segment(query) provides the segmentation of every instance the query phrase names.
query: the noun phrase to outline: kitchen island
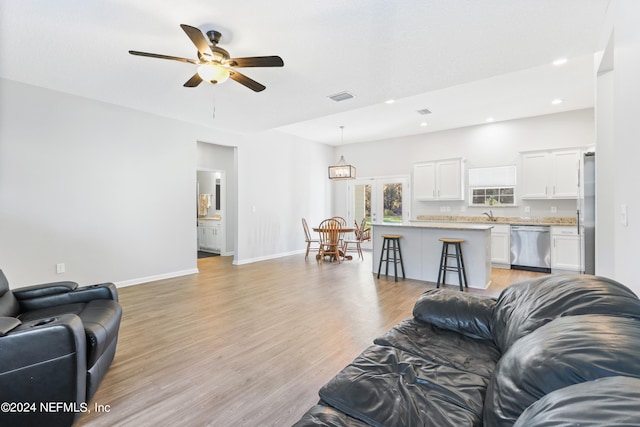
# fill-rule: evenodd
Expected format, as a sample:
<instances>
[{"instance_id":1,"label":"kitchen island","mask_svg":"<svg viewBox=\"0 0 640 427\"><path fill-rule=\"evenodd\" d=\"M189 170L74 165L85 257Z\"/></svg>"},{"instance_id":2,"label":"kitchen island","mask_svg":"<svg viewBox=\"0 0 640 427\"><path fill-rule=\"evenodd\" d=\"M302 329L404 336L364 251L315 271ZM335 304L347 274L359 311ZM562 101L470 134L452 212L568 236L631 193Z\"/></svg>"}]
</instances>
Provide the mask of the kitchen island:
<instances>
[{"instance_id":1,"label":"kitchen island","mask_svg":"<svg viewBox=\"0 0 640 427\"><path fill-rule=\"evenodd\" d=\"M462 250L468 284L471 288L486 289L490 283L491 269L491 233L492 225L486 225L459 223L441 223L413 221L408 224L371 224L372 232L373 254L372 271L377 274L382 244L382 234L392 234L401 235L400 243L406 278L433 282L437 282L442 247L442 243L438 239L443 237L464 239ZM448 273L446 283L458 286L458 275L453 273ZM390 266L390 275L392 270L393 266Z\"/></svg>"}]
</instances>

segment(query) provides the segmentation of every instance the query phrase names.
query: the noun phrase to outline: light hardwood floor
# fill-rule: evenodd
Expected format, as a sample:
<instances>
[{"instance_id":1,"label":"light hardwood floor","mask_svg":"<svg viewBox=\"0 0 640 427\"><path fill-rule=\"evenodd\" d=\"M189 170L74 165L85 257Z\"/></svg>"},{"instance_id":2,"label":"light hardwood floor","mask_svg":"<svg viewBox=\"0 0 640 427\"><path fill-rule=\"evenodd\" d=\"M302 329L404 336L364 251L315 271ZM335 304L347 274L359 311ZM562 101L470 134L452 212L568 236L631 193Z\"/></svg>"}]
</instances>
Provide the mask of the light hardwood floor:
<instances>
[{"instance_id":1,"label":"light hardwood floor","mask_svg":"<svg viewBox=\"0 0 640 427\"><path fill-rule=\"evenodd\" d=\"M423 291L436 287L433 283L410 280L377 279L371 272L371 253L365 253L365 261L352 260L341 263L317 263L312 257L307 261L299 255L235 267L230 257L203 258L198 261L199 274L148 283L120 289L119 296L124 311L117 352L113 364L89 406L101 405L106 411L83 414L76 426L287 426L297 421L304 412L318 401L318 389L354 358L377 337L410 315L414 302ZM496 295L506 286L541 274L493 269L492 286L482 293Z\"/></svg>"}]
</instances>

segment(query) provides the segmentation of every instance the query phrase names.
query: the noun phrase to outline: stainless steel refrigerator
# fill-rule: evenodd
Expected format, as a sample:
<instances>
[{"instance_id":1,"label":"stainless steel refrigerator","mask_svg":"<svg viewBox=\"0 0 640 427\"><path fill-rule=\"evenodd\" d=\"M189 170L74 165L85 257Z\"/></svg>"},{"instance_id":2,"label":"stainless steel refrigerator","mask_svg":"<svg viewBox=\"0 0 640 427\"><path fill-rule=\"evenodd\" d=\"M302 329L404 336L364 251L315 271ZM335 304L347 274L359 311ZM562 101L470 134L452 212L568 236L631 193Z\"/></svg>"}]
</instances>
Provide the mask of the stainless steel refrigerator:
<instances>
[{"instance_id":1,"label":"stainless steel refrigerator","mask_svg":"<svg viewBox=\"0 0 640 427\"><path fill-rule=\"evenodd\" d=\"M580 196L578 200L577 213L577 220L578 232L580 236L581 256L581 272L587 274L595 274L595 178L595 152L588 152L584 154L582 165L580 169Z\"/></svg>"}]
</instances>

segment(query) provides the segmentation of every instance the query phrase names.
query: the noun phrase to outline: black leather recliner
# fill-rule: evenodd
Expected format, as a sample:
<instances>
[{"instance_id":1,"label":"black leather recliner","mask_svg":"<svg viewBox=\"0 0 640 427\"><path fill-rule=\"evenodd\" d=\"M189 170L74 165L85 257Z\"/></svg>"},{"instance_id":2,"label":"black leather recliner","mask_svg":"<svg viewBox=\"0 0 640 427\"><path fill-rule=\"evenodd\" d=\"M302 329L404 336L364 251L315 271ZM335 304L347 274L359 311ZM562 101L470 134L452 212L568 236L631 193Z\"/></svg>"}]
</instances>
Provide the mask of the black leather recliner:
<instances>
[{"instance_id":1,"label":"black leather recliner","mask_svg":"<svg viewBox=\"0 0 640 427\"><path fill-rule=\"evenodd\" d=\"M4 274L0 269L0 399L5 405L0 413L0 425L29 425L70 426L81 414L89 409L88 404L108 370L114 357L122 311L115 286L111 282L83 287L74 282L55 282L11 290Z\"/></svg>"}]
</instances>

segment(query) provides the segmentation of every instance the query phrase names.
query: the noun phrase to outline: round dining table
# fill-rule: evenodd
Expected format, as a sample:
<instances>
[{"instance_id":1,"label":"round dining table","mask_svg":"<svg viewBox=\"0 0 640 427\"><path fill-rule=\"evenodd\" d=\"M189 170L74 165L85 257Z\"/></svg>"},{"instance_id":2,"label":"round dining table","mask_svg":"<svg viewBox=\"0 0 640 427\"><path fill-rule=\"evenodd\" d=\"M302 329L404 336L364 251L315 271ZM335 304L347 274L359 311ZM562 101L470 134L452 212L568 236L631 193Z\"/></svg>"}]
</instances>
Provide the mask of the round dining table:
<instances>
[{"instance_id":1,"label":"round dining table","mask_svg":"<svg viewBox=\"0 0 640 427\"><path fill-rule=\"evenodd\" d=\"M342 227L338 229L339 234L340 233L350 233L355 231L355 228L351 227ZM350 255L346 255L341 248L337 250L342 258L343 259L351 260L353 257ZM313 231L319 233L322 229L319 227L312 227ZM320 252L320 249L317 255L316 254L316 258L318 261L321 257Z\"/></svg>"}]
</instances>

